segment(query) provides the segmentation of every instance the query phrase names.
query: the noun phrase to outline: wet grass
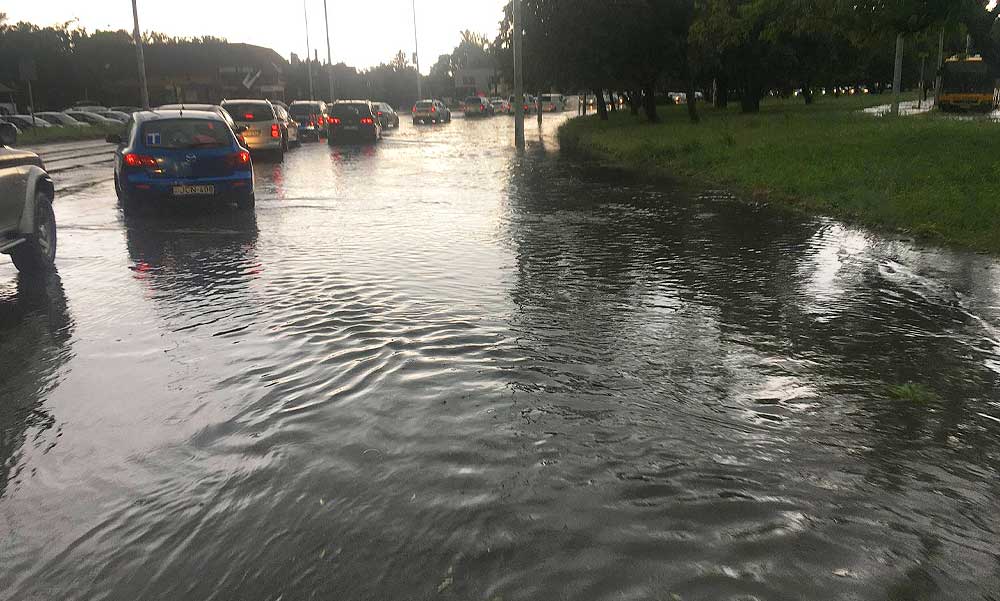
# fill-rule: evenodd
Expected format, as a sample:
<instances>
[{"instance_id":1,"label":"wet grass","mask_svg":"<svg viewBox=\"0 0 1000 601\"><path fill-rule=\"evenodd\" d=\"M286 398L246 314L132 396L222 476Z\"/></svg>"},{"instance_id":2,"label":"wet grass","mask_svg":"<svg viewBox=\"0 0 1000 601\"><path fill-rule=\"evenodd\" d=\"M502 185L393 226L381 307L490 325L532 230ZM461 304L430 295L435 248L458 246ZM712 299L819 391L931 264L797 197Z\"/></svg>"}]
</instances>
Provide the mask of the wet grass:
<instances>
[{"instance_id":1,"label":"wet grass","mask_svg":"<svg viewBox=\"0 0 1000 601\"><path fill-rule=\"evenodd\" d=\"M913 383L889 387L889 394L891 398L900 401L904 401L916 405L926 405L932 403L938 399L937 395L931 390L924 385Z\"/></svg>"},{"instance_id":2,"label":"wet grass","mask_svg":"<svg viewBox=\"0 0 1000 601\"><path fill-rule=\"evenodd\" d=\"M607 123L593 117L570 120L559 133L562 148L641 173L657 176L690 176L711 184L725 186L754 200L765 200L868 225L910 232L914 235L1000 253L1000 155L994 152L1000 125L982 121L961 121L933 114L902 118L876 118L859 112L862 108L887 103L888 97L825 98L810 107L799 101L767 102L759 115L740 115L735 106L726 111L703 108L701 124L688 123L685 107L663 107L661 124L651 125L626 113L615 113Z\"/></svg>"},{"instance_id":3,"label":"wet grass","mask_svg":"<svg viewBox=\"0 0 1000 601\"><path fill-rule=\"evenodd\" d=\"M122 133L123 126L92 126L88 128L71 127L34 128L22 133L18 137L18 145L22 146L71 141L96 140L103 140L110 133Z\"/></svg>"}]
</instances>

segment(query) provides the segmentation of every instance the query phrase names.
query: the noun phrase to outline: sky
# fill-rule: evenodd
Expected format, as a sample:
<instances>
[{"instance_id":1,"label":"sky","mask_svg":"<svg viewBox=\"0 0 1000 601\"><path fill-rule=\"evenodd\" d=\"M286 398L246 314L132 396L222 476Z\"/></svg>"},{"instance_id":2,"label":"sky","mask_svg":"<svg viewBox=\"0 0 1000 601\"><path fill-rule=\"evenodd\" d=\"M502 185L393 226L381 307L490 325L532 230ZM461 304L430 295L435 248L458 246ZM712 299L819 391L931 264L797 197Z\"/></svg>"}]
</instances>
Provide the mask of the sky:
<instances>
[{"instance_id":1,"label":"sky","mask_svg":"<svg viewBox=\"0 0 1000 601\"><path fill-rule=\"evenodd\" d=\"M287 59L293 51L303 58L306 53L304 9L308 7L310 47L319 50L321 60L326 58L326 42L322 0L138 0L140 26L145 31L155 30L173 36L198 36L211 35L272 48ZM411 0L380 0L376 2L329 0L333 62L364 68L387 62L402 48L411 57L414 45ZM450 53L460 40L460 32L466 29L485 34L492 40L497 34L505 0L415 0L422 72L427 73L440 55ZM98 29L133 29L130 0L19 0L3 8L11 22L26 21L45 26L77 19L80 26L90 31Z\"/></svg>"}]
</instances>

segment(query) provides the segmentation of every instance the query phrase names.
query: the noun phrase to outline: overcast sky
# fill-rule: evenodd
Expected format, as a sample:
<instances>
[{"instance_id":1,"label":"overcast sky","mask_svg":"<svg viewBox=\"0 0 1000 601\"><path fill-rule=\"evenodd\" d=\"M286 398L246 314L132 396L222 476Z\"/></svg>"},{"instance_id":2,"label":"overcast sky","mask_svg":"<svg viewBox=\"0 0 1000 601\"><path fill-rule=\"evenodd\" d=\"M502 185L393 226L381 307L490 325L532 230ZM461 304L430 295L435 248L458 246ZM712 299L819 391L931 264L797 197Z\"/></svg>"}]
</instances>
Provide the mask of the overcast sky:
<instances>
[{"instance_id":1,"label":"overcast sky","mask_svg":"<svg viewBox=\"0 0 1000 601\"><path fill-rule=\"evenodd\" d=\"M195 36L212 35L226 38L232 42L244 42L273 48L287 59L292 52L304 57L306 49L303 0L167 0L139 0L140 26L145 31L153 30L176 36ZM413 51L413 26L410 0L345 1L329 0L333 61L364 68L388 61L402 48L410 56ZM506 0L416 0L421 69L425 74L440 54L449 53L458 44L461 30L469 29L495 38ZM4 3L10 21L29 21L42 26L76 19L88 30L133 28L130 0L17 0ZM326 43L322 0L304 0L308 7L310 39L313 50L319 49L321 60L326 58Z\"/></svg>"}]
</instances>

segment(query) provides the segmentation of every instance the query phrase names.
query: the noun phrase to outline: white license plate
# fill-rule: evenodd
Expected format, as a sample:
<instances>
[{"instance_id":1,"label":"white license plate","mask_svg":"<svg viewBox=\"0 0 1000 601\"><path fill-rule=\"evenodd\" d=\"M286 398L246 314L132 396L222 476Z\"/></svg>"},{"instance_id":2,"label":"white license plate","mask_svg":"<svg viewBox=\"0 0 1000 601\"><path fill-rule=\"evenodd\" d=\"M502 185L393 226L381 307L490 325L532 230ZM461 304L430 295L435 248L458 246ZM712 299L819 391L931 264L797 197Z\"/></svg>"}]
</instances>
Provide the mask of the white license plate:
<instances>
[{"instance_id":1,"label":"white license plate","mask_svg":"<svg viewBox=\"0 0 1000 601\"><path fill-rule=\"evenodd\" d=\"M261 132L259 131L261 130L248 130L243 133L244 137L259 137Z\"/></svg>"},{"instance_id":2,"label":"white license plate","mask_svg":"<svg viewBox=\"0 0 1000 601\"><path fill-rule=\"evenodd\" d=\"M215 195L215 185L187 185L185 186L173 186L173 196L185 196L208 195Z\"/></svg>"},{"instance_id":3,"label":"white license plate","mask_svg":"<svg viewBox=\"0 0 1000 601\"><path fill-rule=\"evenodd\" d=\"M358 126L344 126L344 128L343 129L347 131L358 131Z\"/></svg>"}]
</instances>

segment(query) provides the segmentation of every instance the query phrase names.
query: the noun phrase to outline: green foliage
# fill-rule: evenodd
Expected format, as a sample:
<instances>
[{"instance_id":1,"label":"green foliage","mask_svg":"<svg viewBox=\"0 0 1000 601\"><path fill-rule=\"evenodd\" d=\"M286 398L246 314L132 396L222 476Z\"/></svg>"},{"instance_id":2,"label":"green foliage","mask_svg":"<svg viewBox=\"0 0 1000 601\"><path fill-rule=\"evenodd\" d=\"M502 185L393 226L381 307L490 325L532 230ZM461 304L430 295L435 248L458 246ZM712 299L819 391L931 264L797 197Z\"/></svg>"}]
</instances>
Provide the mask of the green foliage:
<instances>
[{"instance_id":1,"label":"green foliage","mask_svg":"<svg viewBox=\"0 0 1000 601\"><path fill-rule=\"evenodd\" d=\"M29 146L44 143L96 139L104 139L109 133L122 133L122 127L116 126L93 126L88 128L68 127L35 128L21 134L18 138L18 146Z\"/></svg>"},{"instance_id":2,"label":"green foliage","mask_svg":"<svg viewBox=\"0 0 1000 601\"><path fill-rule=\"evenodd\" d=\"M913 383L909 383L902 385L898 385L890 387L889 392L890 397L896 400L903 401L917 405L925 405L935 401L938 397L935 393L924 385Z\"/></svg>"},{"instance_id":3,"label":"green foliage","mask_svg":"<svg viewBox=\"0 0 1000 601\"><path fill-rule=\"evenodd\" d=\"M824 96L812 107L792 101L766 101L759 115L751 116L725 110L706 111L701 125L688 124L683 107L662 107L663 123L651 126L619 112L607 123L591 117L569 121L559 132L564 148L578 151L638 172L649 174L686 175L729 187L751 197L875 226L901 230L978 249L1000 251L1000 193L994 173L1000 172L1000 158L991 153L1000 126L981 122L967 122L936 116L910 117L905 119L875 118L859 113L862 107L888 102L887 97L857 96L837 100Z\"/></svg>"}]
</instances>

